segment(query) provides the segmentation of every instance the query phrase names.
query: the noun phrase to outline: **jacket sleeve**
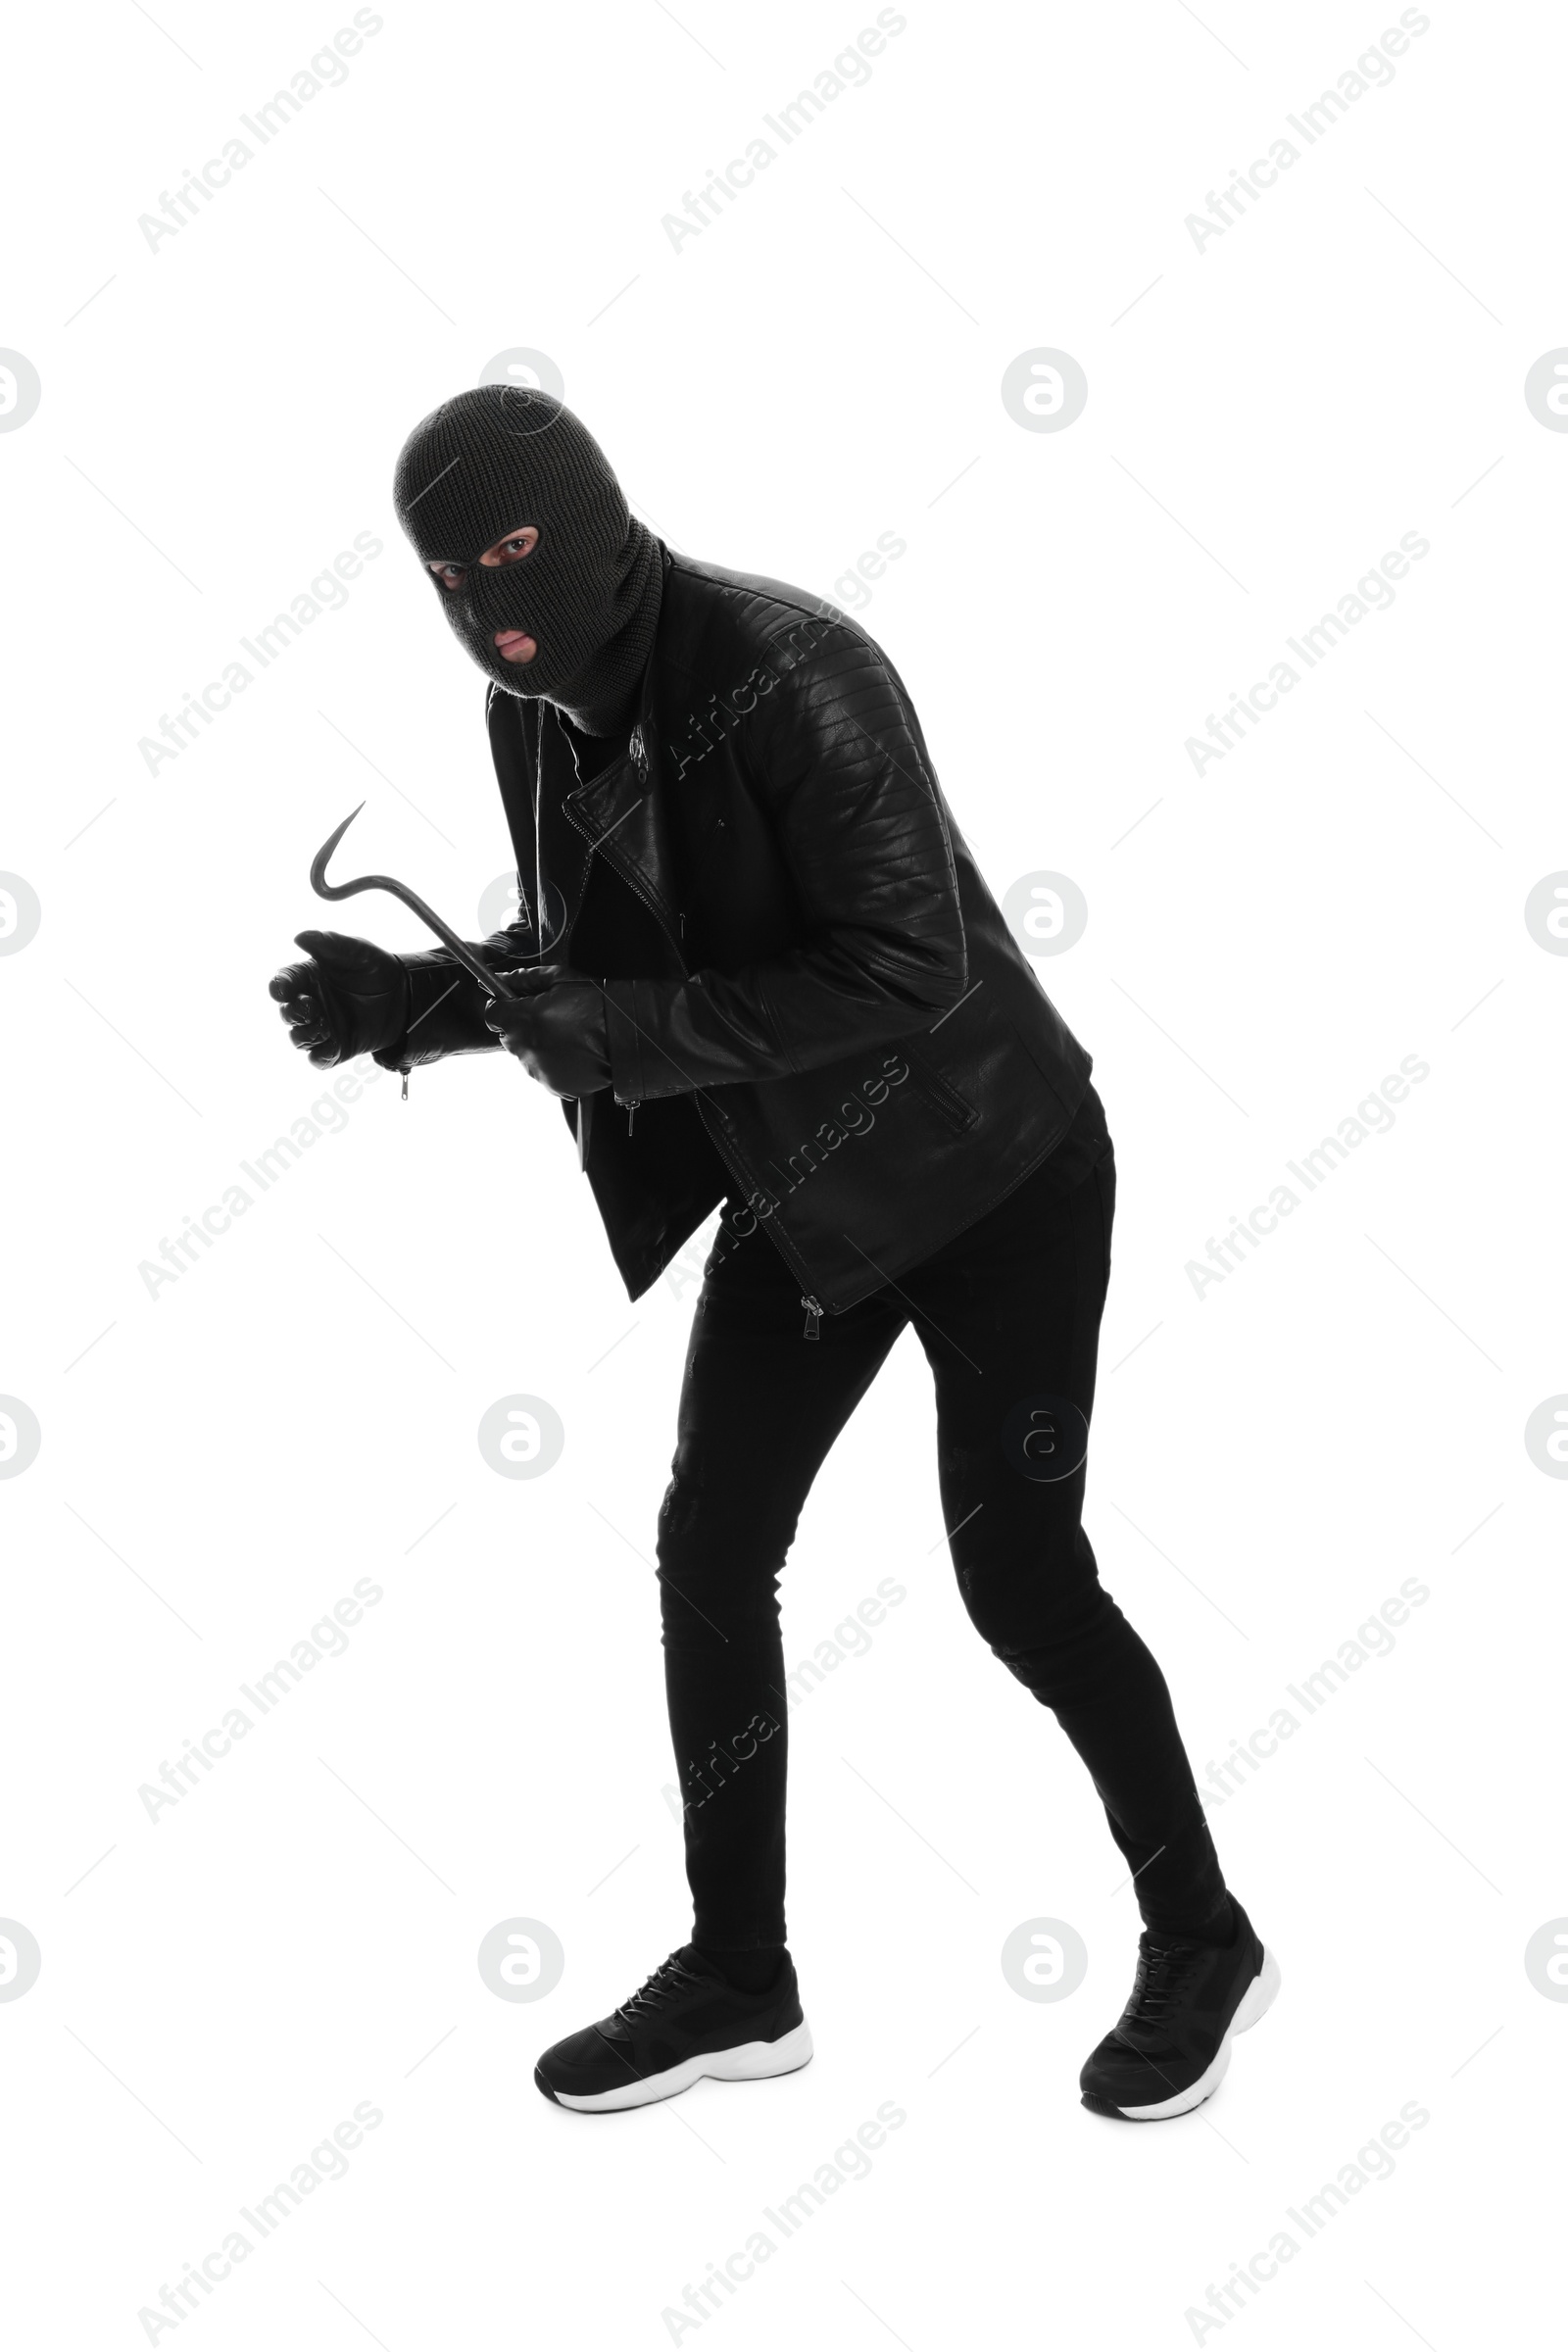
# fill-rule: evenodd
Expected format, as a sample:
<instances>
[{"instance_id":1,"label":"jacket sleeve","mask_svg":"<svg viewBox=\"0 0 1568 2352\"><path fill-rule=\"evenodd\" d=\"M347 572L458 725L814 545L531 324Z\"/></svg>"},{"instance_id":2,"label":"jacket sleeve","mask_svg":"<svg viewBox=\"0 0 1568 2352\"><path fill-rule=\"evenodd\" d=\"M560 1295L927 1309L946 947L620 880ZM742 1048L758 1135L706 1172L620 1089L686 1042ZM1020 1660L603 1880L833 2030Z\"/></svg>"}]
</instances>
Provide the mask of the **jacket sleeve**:
<instances>
[{"instance_id":1,"label":"jacket sleeve","mask_svg":"<svg viewBox=\"0 0 1568 2352\"><path fill-rule=\"evenodd\" d=\"M966 950L956 867L944 809L919 749L900 682L874 644L838 621L824 627L805 653L785 639L773 639L733 704L755 694L737 747L772 826L801 908L805 935L798 947L731 973L706 969L682 980L610 980L606 990L613 1092L619 1101L639 1101L715 1085L788 1077L931 1025L966 992Z\"/></svg>"}]
</instances>

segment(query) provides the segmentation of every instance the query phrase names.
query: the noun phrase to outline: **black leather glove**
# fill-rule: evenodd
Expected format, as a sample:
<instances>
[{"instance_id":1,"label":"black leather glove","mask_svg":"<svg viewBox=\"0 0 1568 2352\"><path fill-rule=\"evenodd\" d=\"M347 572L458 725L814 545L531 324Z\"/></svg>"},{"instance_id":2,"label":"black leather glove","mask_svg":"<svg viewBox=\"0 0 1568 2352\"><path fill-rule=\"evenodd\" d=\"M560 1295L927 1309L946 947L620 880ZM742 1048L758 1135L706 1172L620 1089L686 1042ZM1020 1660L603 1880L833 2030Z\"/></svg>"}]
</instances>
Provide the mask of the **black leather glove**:
<instances>
[{"instance_id":1,"label":"black leather glove","mask_svg":"<svg viewBox=\"0 0 1568 2352\"><path fill-rule=\"evenodd\" d=\"M499 1050L501 1039L483 1022L491 998L445 947L400 956L411 989L406 1030L387 1048L373 1051L372 1058L384 1069L405 1071L457 1054ZM527 949L510 931L470 945L483 963L505 974Z\"/></svg>"},{"instance_id":2,"label":"black leather glove","mask_svg":"<svg viewBox=\"0 0 1568 2352\"><path fill-rule=\"evenodd\" d=\"M494 1001L484 1011L486 1024L533 1076L556 1096L581 1099L610 1087L612 1075L604 993L599 984L562 965L543 965L511 977L510 985L526 987L527 994Z\"/></svg>"},{"instance_id":3,"label":"black leather glove","mask_svg":"<svg viewBox=\"0 0 1568 2352\"><path fill-rule=\"evenodd\" d=\"M309 930L296 935L296 944L309 952L310 960L283 967L270 983L270 994L277 1002L295 1047L307 1053L313 1065L325 1068L398 1044L408 1024L411 986L403 960L368 941L330 932Z\"/></svg>"}]
</instances>

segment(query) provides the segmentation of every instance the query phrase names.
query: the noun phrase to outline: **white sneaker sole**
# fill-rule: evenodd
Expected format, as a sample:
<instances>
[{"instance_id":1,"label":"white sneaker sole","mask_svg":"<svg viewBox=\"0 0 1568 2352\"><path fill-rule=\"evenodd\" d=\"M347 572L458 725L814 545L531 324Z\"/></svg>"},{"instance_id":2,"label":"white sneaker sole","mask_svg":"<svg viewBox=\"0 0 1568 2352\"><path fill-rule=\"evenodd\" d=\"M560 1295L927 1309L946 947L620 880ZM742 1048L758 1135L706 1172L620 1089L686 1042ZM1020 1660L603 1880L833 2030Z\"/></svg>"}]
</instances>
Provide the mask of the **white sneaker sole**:
<instances>
[{"instance_id":1,"label":"white sneaker sole","mask_svg":"<svg viewBox=\"0 0 1568 2352\"><path fill-rule=\"evenodd\" d=\"M1234 2035L1250 2029L1268 2011L1281 1986L1281 1972L1273 1953L1265 1946L1262 1966L1242 1999L1214 2058L1201 2077L1186 2090L1158 2103L1119 2107L1119 2114L1130 2120L1164 2120L1193 2110L1212 2094L1228 2069Z\"/></svg>"},{"instance_id":2,"label":"white sneaker sole","mask_svg":"<svg viewBox=\"0 0 1568 2352\"><path fill-rule=\"evenodd\" d=\"M766 2079L802 2069L814 2053L808 2023L804 2021L777 2040L749 2042L721 2051L703 2053L659 2074L628 2082L625 2086L594 2094L553 2093L558 2105L584 2112L609 2112L634 2108L677 2095L705 2077L719 2081L751 2081Z\"/></svg>"}]
</instances>

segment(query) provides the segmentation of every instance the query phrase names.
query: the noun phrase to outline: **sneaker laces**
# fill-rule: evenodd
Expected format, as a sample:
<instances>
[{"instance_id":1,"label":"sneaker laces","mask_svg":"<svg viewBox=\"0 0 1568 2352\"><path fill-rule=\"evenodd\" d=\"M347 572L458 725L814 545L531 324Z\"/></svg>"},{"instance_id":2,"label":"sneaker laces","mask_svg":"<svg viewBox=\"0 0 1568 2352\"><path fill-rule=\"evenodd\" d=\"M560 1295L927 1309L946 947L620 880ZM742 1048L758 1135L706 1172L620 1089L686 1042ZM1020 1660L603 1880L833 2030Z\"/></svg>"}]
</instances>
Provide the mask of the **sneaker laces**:
<instances>
[{"instance_id":1,"label":"sneaker laces","mask_svg":"<svg viewBox=\"0 0 1568 2352\"><path fill-rule=\"evenodd\" d=\"M1201 1957L1202 1946L1184 1939L1166 1939L1146 1934L1141 1939L1135 1983L1123 2024L1159 2029L1169 2024L1184 1986Z\"/></svg>"},{"instance_id":2,"label":"sneaker laces","mask_svg":"<svg viewBox=\"0 0 1568 2352\"><path fill-rule=\"evenodd\" d=\"M654 2011L662 2003L676 1996L701 1981L694 1972L687 1968L675 1952L658 1967L629 1998L617 2007L613 2014L630 2025L636 2022L640 2013Z\"/></svg>"}]
</instances>

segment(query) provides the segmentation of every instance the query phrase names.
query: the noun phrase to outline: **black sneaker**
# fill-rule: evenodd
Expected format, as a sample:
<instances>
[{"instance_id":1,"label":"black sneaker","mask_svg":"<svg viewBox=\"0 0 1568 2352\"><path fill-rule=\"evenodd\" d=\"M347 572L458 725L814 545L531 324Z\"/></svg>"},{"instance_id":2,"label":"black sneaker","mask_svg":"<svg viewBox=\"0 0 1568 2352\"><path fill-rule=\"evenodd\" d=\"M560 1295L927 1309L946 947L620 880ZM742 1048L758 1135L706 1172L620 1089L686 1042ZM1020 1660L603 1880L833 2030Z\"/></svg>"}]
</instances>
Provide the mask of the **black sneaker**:
<instances>
[{"instance_id":1,"label":"black sneaker","mask_svg":"<svg viewBox=\"0 0 1568 2352\"><path fill-rule=\"evenodd\" d=\"M1161 2120L1190 2112L1212 2094L1229 2065L1233 2036L1255 2024L1272 2003L1282 1982L1277 1962L1260 1941L1241 1904L1231 1897L1237 1934L1225 1948L1143 1932L1133 1990L1120 2020L1090 2056L1081 2073L1082 2105L1096 2113L1135 2121Z\"/></svg>"},{"instance_id":2,"label":"black sneaker","mask_svg":"<svg viewBox=\"0 0 1568 2352\"><path fill-rule=\"evenodd\" d=\"M795 1968L786 1951L773 1985L762 1994L733 1990L713 1964L689 1944L672 1953L631 1997L606 2018L564 2038L542 2053L533 2080L545 2096L565 2107L594 2113L622 2110L675 2096L705 2076L723 2081L750 2081L793 2072L807 2065L812 2054L811 2037L802 2010Z\"/></svg>"}]
</instances>

